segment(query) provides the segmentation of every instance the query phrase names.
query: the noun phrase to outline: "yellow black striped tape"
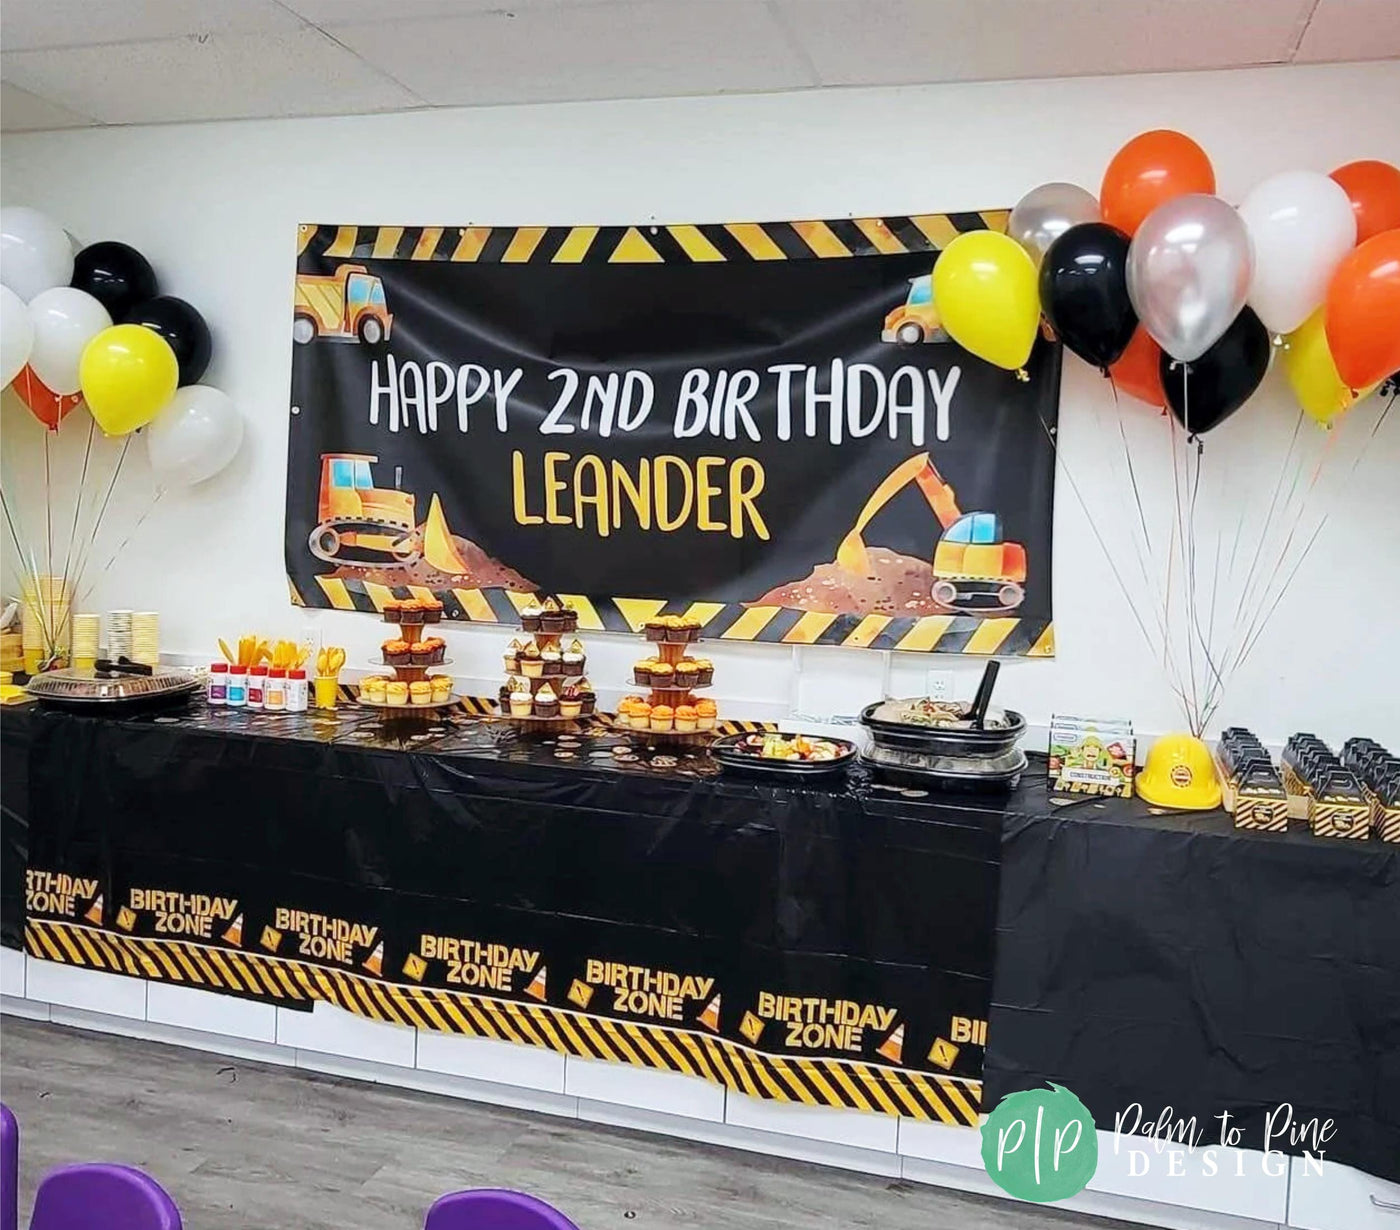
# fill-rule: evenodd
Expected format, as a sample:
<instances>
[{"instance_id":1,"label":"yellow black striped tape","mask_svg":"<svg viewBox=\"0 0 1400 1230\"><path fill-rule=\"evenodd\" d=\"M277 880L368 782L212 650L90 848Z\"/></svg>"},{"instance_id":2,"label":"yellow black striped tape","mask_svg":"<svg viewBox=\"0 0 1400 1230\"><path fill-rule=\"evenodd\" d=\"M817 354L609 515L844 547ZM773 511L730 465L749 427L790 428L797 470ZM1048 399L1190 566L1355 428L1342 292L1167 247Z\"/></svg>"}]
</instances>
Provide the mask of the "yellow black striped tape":
<instances>
[{"instance_id":1,"label":"yellow black striped tape","mask_svg":"<svg viewBox=\"0 0 1400 1230\"><path fill-rule=\"evenodd\" d=\"M985 618L949 615L914 617L841 615L782 607L710 602L667 602L662 600L618 598L592 600L582 595L559 595L579 612L579 631L640 632L645 621L663 614L685 615L702 621L702 636L712 640L1005 656L1045 657L1054 656L1053 624L1050 620L1013 617ZM444 618L467 622L518 624L520 608L535 598L534 594L497 588L417 590L320 575L315 579L329 605L335 609L379 614L387 602L430 593L444 604Z\"/></svg>"},{"instance_id":2,"label":"yellow black striped tape","mask_svg":"<svg viewBox=\"0 0 1400 1230\"><path fill-rule=\"evenodd\" d=\"M298 255L316 259L438 261L485 263L577 264L582 263L699 263L842 258L940 251L961 233L983 229L1005 230L1008 210L801 221L613 226L365 226L303 223L298 227Z\"/></svg>"},{"instance_id":3,"label":"yellow black striped tape","mask_svg":"<svg viewBox=\"0 0 1400 1230\"><path fill-rule=\"evenodd\" d=\"M953 1125L978 1125L982 1082L857 1061L771 1055L707 1033L592 1016L566 1009L387 982L293 960L187 942L124 936L69 922L31 919L25 924L26 951L38 958L156 980L181 983L285 1002L324 1000L362 1017L417 1028L543 1047L560 1053L694 1075L756 1098L882 1113Z\"/></svg>"}]
</instances>

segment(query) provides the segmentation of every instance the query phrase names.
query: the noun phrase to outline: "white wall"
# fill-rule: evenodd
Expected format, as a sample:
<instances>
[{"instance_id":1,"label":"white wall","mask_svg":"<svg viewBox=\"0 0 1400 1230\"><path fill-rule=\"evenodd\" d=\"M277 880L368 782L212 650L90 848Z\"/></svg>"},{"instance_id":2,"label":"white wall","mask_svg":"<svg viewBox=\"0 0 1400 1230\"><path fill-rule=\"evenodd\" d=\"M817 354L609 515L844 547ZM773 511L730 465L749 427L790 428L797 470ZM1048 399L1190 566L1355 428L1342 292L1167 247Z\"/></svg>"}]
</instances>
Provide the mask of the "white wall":
<instances>
[{"instance_id":1,"label":"white wall","mask_svg":"<svg viewBox=\"0 0 1400 1230\"><path fill-rule=\"evenodd\" d=\"M1007 207L1037 182L1069 178L1096 190L1105 162L1125 139L1147 127L1174 126L1193 134L1213 155L1223 195L1236 201L1260 177L1291 166L1326 170L1360 156L1400 161L1400 63L1232 72L447 111L376 117L111 129L7 137L3 144L3 200L43 208L84 239L121 238L149 254L166 289L196 303L215 329L216 355L207 379L234 395L250 420L249 442L230 470L202 488L162 499L100 582L92 607L160 608L166 649L210 656L215 637L253 628L295 636L308 624L363 658L381 639L381 626L363 615L297 612L287 604L281 541L295 231L299 221L375 224L549 224L809 218ZM1372 398L1327 445L1328 467L1308 509L1329 515L1325 530L1219 712L1222 723L1245 723L1270 740L1307 728L1332 740L1367 732L1400 749L1395 640L1400 583L1400 509L1393 478L1400 451L1400 413L1369 439L1380 408ZM1038 721L1057 711L1133 716L1144 731L1178 728L1182 720L1070 486L1062 478L1056 515L1055 606L1059 658L1006 669L999 699ZM951 666L964 696L980 663L843 650L727 647L714 651L730 713L851 713L886 687L921 691L926 668ZM1210 437L1197 529L1203 543L1233 542L1239 507L1266 508L1297 416L1277 370L1250 407ZM1063 454L1111 546L1127 552L1122 454L1107 383L1070 358L1063 393ZM1138 479L1158 494L1169 489L1172 471L1163 431L1133 402ZM497 678L500 629L450 630L459 675ZM114 546L148 505L152 485L136 448L109 516ZM8 395L4 415L6 471L43 472L37 435ZM625 638L593 637L591 674L600 688L622 679L636 647ZM1301 445L1321 456L1323 439L1307 427Z\"/></svg>"}]
</instances>

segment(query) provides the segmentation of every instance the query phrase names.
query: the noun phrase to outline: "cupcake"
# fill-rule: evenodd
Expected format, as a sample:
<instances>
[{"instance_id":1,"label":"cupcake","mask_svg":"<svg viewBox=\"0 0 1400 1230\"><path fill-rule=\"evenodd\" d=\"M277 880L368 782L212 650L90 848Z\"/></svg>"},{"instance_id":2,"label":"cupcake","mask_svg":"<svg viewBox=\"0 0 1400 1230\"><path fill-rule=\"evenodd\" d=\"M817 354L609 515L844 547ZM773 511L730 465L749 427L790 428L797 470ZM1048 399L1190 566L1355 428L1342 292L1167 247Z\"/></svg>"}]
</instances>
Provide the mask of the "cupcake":
<instances>
[{"instance_id":1,"label":"cupcake","mask_svg":"<svg viewBox=\"0 0 1400 1230\"><path fill-rule=\"evenodd\" d=\"M586 658L584 648L581 642L575 638L563 652L562 657L564 668L564 673L572 677L577 677L582 675Z\"/></svg>"},{"instance_id":2,"label":"cupcake","mask_svg":"<svg viewBox=\"0 0 1400 1230\"><path fill-rule=\"evenodd\" d=\"M669 663L659 661L652 664L650 672L650 685L654 688L669 688L675 686L675 674L674 669Z\"/></svg>"},{"instance_id":3,"label":"cupcake","mask_svg":"<svg viewBox=\"0 0 1400 1230\"><path fill-rule=\"evenodd\" d=\"M534 710L534 716L542 718L553 718L559 716L560 706L557 695L550 684L546 683L534 696L533 700Z\"/></svg>"},{"instance_id":4,"label":"cupcake","mask_svg":"<svg viewBox=\"0 0 1400 1230\"><path fill-rule=\"evenodd\" d=\"M652 707L650 714L650 730L658 732L667 732L672 730L674 725L674 711L670 706L662 704Z\"/></svg>"},{"instance_id":5,"label":"cupcake","mask_svg":"<svg viewBox=\"0 0 1400 1230\"><path fill-rule=\"evenodd\" d=\"M532 601L520 610L521 624L524 630L533 632L540 631L543 611L541 606L537 603Z\"/></svg>"},{"instance_id":6,"label":"cupcake","mask_svg":"<svg viewBox=\"0 0 1400 1230\"><path fill-rule=\"evenodd\" d=\"M417 600L407 600L401 603L398 621L402 626L421 625L424 621L424 611L423 604Z\"/></svg>"},{"instance_id":7,"label":"cupcake","mask_svg":"<svg viewBox=\"0 0 1400 1230\"><path fill-rule=\"evenodd\" d=\"M513 678L507 680L498 691L498 698L500 710L503 714L509 711L510 699L511 694L514 689L515 680Z\"/></svg>"},{"instance_id":8,"label":"cupcake","mask_svg":"<svg viewBox=\"0 0 1400 1230\"><path fill-rule=\"evenodd\" d=\"M690 627L685 620L678 616L669 616L666 628L666 641L673 643L683 643L693 639ZM694 631L698 632L698 625Z\"/></svg>"},{"instance_id":9,"label":"cupcake","mask_svg":"<svg viewBox=\"0 0 1400 1230\"><path fill-rule=\"evenodd\" d=\"M559 713L562 718L576 718L580 716L582 705L576 687L572 685L566 685L560 690L559 701Z\"/></svg>"},{"instance_id":10,"label":"cupcake","mask_svg":"<svg viewBox=\"0 0 1400 1230\"><path fill-rule=\"evenodd\" d=\"M391 706L401 706L407 704L409 696L409 685L402 681L394 681L386 684L385 702Z\"/></svg>"},{"instance_id":11,"label":"cupcake","mask_svg":"<svg viewBox=\"0 0 1400 1230\"><path fill-rule=\"evenodd\" d=\"M696 659L698 672L695 686L707 686L713 682L714 666L709 659Z\"/></svg>"},{"instance_id":12,"label":"cupcake","mask_svg":"<svg viewBox=\"0 0 1400 1230\"><path fill-rule=\"evenodd\" d=\"M411 703L415 705L422 705L431 704L433 697L432 685L425 680L419 680L409 683L409 692Z\"/></svg>"},{"instance_id":13,"label":"cupcake","mask_svg":"<svg viewBox=\"0 0 1400 1230\"><path fill-rule=\"evenodd\" d=\"M413 664L419 666L433 665L437 660L434 647L429 640L413 642L410 646L411 659Z\"/></svg>"},{"instance_id":14,"label":"cupcake","mask_svg":"<svg viewBox=\"0 0 1400 1230\"><path fill-rule=\"evenodd\" d=\"M651 681L651 671L655 660L645 659L634 664L634 682L640 686L647 686Z\"/></svg>"},{"instance_id":15,"label":"cupcake","mask_svg":"<svg viewBox=\"0 0 1400 1230\"><path fill-rule=\"evenodd\" d=\"M596 712L596 695L592 686L587 679L580 679L576 685L582 707L581 712L582 716L590 716Z\"/></svg>"},{"instance_id":16,"label":"cupcake","mask_svg":"<svg viewBox=\"0 0 1400 1230\"><path fill-rule=\"evenodd\" d=\"M436 675L429 677L428 681L431 687L433 703L444 703L450 698L453 684L452 677L444 675Z\"/></svg>"},{"instance_id":17,"label":"cupcake","mask_svg":"<svg viewBox=\"0 0 1400 1230\"><path fill-rule=\"evenodd\" d=\"M680 732L694 732L697 728L697 722L698 718L697 711L694 707L687 705L681 705L675 709L675 731Z\"/></svg>"},{"instance_id":18,"label":"cupcake","mask_svg":"<svg viewBox=\"0 0 1400 1230\"><path fill-rule=\"evenodd\" d=\"M564 667L561 653L556 646L548 646L541 651L542 671L543 675L549 677L557 677L564 675Z\"/></svg>"},{"instance_id":19,"label":"cupcake","mask_svg":"<svg viewBox=\"0 0 1400 1230\"><path fill-rule=\"evenodd\" d=\"M645 700L639 699L632 704L630 711L630 724L633 728L644 730L650 729L650 719L653 707Z\"/></svg>"},{"instance_id":20,"label":"cupcake","mask_svg":"<svg viewBox=\"0 0 1400 1230\"><path fill-rule=\"evenodd\" d=\"M541 614L540 630L547 633L559 633L569 630L568 623L568 615L553 597L548 597L544 602ZM576 627L576 615L574 618Z\"/></svg>"},{"instance_id":21,"label":"cupcake","mask_svg":"<svg viewBox=\"0 0 1400 1230\"><path fill-rule=\"evenodd\" d=\"M382 614L385 621L396 624L399 623L402 604L401 600L395 599L385 603L382 609Z\"/></svg>"},{"instance_id":22,"label":"cupcake","mask_svg":"<svg viewBox=\"0 0 1400 1230\"><path fill-rule=\"evenodd\" d=\"M697 716L697 729L702 731L714 729L717 721L717 704L711 699L702 699L696 702L695 708Z\"/></svg>"},{"instance_id":23,"label":"cupcake","mask_svg":"<svg viewBox=\"0 0 1400 1230\"><path fill-rule=\"evenodd\" d=\"M386 700L386 689L388 681L381 677L367 677L360 682L360 695L362 699L375 704L384 704Z\"/></svg>"},{"instance_id":24,"label":"cupcake","mask_svg":"<svg viewBox=\"0 0 1400 1230\"><path fill-rule=\"evenodd\" d=\"M383 660L386 665L399 666L411 664L412 656L410 643L403 640L390 640L383 643L382 648Z\"/></svg>"},{"instance_id":25,"label":"cupcake","mask_svg":"<svg viewBox=\"0 0 1400 1230\"><path fill-rule=\"evenodd\" d=\"M665 640L666 625L661 617L645 621L643 630L647 640L653 642L660 642Z\"/></svg>"},{"instance_id":26,"label":"cupcake","mask_svg":"<svg viewBox=\"0 0 1400 1230\"><path fill-rule=\"evenodd\" d=\"M677 662L674 667L674 680L677 687L694 687L698 683L699 665L695 660L685 658Z\"/></svg>"},{"instance_id":27,"label":"cupcake","mask_svg":"<svg viewBox=\"0 0 1400 1230\"><path fill-rule=\"evenodd\" d=\"M539 678L543 673L543 665L540 648L532 642L522 649L519 659L520 670L527 678Z\"/></svg>"},{"instance_id":28,"label":"cupcake","mask_svg":"<svg viewBox=\"0 0 1400 1230\"><path fill-rule=\"evenodd\" d=\"M420 605L423 612L423 622L428 623L438 623L443 619L444 609L442 602L435 598L420 599Z\"/></svg>"},{"instance_id":29,"label":"cupcake","mask_svg":"<svg viewBox=\"0 0 1400 1230\"><path fill-rule=\"evenodd\" d=\"M524 647L518 638L513 638L509 644L504 654L504 669L509 676L520 672L520 654Z\"/></svg>"},{"instance_id":30,"label":"cupcake","mask_svg":"<svg viewBox=\"0 0 1400 1230\"><path fill-rule=\"evenodd\" d=\"M514 686L509 695L509 711L512 717L521 718L530 717L532 710L533 698L528 683L522 679L517 679Z\"/></svg>"}]
</instances>

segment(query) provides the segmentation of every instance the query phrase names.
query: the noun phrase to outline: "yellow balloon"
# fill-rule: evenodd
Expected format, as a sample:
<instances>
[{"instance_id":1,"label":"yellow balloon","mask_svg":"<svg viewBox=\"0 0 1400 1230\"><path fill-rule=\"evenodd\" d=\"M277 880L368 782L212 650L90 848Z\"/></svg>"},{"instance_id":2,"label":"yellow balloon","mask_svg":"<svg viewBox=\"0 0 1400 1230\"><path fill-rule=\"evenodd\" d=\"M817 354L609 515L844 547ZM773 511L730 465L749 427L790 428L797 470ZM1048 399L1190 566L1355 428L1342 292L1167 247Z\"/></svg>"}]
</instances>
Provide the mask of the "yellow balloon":
<instances>
[{"instance_id":1,"label":"yellow balloon","mask_svg":"<svg viewBox=\"0 0 1400 1230\"><path fill-rule=\"evenodd\" d=\"M168 342L160 335L138 324L120 324L101 331L88 343L81 357L79 374L82 394L95 420L106 436L123 436L150 422L175 395L179 377L177 358Z\"/></svg>"},{"instance_id":2,"label":"yellow balloon","mask_svg":"<svg viewBox=\"0 0 1400 1230\"><path fill-rule=\"evenodd\" d=\"M1039 328L1040 306L1036 266L1022 247L1005 234L985 230L962 233L939 255L933 270L934 299L941 321L950 336L969 352L1007 370L1022 369L1030 355Z\"/></svg>"},{"instance_id":3,"label":"yellow balloon","mask_svg":"<svg viewBox=\"0 0 1400 1230\"><path fill-rule=\"evenodd\" d=\"M1295 331L1285 336L1281 359L1287 378L1302 409L1323 427L1330 427L1334 420L1359 400L1370 394L1378 386L1372 385L1357 395L1341 380L1329 348L1325 331L1324 308L1320 307Z\"/></svg>"}]
</instances>

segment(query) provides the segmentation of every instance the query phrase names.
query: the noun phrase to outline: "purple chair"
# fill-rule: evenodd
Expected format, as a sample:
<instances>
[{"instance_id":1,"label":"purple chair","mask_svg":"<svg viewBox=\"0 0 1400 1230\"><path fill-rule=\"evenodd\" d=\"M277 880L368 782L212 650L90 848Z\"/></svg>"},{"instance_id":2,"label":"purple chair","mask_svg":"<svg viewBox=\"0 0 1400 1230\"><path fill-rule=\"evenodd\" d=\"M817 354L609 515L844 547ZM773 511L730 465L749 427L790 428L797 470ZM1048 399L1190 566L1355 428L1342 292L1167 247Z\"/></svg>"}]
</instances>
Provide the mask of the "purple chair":
<instances>
[{"instance_id":1,"label":"purple chair","mask_svg":"<svg viewBox=\"0 0 1400 1230\"><path fill-rule=\"evenodd\" d=\"M545 1202L523 1193L500 1189L478 1189L447 1194L436 1200L427 1213L424 1230L579 1230L574 1223Z\"/></svg>"},{"instance_id":2,"label":"purple chair","mask_svg":"<svg viewBox=\"0 0 1400 1230\"><path fill-rule=\"evenodd\" d=\"M18 1168L19 1128L14 1115L8 1107L0 1102L0 1230L18 1230Z\"/></svg>"},{"instance_id":3,"label":"purple chair","mask_svg":"<svg viewBox=\"0 0 1400 1230\"><path fill-rule=\"evenodd\" d=\"M29 1230L183 1230L177 1206L159 1183L138 1169L118 1164L93 1163L64 1166L52 1171L40 1182Z\"/></svg>"}]
</instances>

